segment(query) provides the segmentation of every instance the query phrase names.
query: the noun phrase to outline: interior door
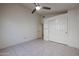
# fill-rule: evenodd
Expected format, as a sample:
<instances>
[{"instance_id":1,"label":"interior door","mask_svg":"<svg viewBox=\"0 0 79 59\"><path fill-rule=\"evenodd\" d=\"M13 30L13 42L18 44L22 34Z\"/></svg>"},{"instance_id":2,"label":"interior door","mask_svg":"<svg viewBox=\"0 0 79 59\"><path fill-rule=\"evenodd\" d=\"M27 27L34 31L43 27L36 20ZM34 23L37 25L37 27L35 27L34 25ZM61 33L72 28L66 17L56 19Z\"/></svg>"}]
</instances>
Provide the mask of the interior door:
<instances>
[{"instance_id":1,"label":"interior door","mask_svg":"<svg viewBox=\"0 0 79 59\"><path fill-rule=\"evenodd\" d=\"M57 42L62 43L66 43L68 30L67 27L67 15L65 13L64 15L60 15L50 19L48 22L48 35L49 39L48 40Z\"/></svg>"}]
</instances>

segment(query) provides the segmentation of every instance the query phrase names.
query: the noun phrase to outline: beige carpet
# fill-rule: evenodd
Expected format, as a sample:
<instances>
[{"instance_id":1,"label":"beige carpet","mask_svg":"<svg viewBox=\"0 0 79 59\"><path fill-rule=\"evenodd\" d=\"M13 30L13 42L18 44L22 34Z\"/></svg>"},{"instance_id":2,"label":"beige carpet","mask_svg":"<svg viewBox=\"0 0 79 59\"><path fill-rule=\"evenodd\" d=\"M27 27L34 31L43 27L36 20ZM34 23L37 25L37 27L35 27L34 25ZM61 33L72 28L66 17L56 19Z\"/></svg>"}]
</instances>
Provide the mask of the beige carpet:
<instances>
[{"instance_id":1,"label":"beige carpet","mask_svg":"<svg viewBox=\"0 0 79 59\"><path fill-rule=\"evenodd\" d=\"M36 39L38 40L34 40L20 44L10 47L3 49L0 50L0 55L3 56L79 56L79 50L75 48L70 47L65 45L53 42L41 40L42 39Z\"/></svg>"}]
</instances>

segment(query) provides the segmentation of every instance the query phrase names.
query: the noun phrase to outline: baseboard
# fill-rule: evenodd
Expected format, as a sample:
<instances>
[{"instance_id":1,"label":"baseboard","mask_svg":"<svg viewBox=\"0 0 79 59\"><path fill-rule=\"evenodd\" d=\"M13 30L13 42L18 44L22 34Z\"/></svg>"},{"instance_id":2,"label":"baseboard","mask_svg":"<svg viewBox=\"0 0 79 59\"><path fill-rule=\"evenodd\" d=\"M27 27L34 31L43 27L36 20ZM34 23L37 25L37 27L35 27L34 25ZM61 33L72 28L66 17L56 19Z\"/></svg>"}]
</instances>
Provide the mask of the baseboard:
<instances>
[{"instance_id":1,"label":"baseboard","mask_svg":"<svg viewBox=\"0 0 79 59\"><path fill-rule=\"evenodd\" d=\"M48 41L56 43L69 47L74 48L79 50L79 48L66 44L53 41L47 40L44 41Z\"/></svg>"},{"instance_id":2,"label":"baseboard","mask_svg":"<svg viewBox=\"0 0 79 59\"><path fill-rule=\"evenodd\" d=\"M34 38L36 39L31 39L27 40L14 44L5 46L6 47L0 48L1 49L3 49L15 46L23 43L31 41L37 39L40 39L38 38Z\"/></svg>"}]
</instances>

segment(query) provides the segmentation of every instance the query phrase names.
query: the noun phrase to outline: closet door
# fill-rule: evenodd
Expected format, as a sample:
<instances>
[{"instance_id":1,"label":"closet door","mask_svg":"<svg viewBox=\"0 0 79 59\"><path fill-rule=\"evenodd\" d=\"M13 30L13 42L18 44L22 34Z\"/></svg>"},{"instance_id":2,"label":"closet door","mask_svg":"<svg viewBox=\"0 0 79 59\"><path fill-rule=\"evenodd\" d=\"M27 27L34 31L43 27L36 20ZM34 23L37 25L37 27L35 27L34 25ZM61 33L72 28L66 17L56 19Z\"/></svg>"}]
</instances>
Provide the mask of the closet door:
<instances>
[{"instance_id":1,"label":"closet door","mask_svg":"<svg viewBox=\"0 0 79 59\"><path fill-rule=\"evenodd\" d=\"M48 40L57 42L61 43L65 43L67 39L67 32L68 34L67 25L68 25L67 22L67 15L65 14L57 16L56 15L53 19L52 17L48 22Z\"/></svg>"}]
</instances>

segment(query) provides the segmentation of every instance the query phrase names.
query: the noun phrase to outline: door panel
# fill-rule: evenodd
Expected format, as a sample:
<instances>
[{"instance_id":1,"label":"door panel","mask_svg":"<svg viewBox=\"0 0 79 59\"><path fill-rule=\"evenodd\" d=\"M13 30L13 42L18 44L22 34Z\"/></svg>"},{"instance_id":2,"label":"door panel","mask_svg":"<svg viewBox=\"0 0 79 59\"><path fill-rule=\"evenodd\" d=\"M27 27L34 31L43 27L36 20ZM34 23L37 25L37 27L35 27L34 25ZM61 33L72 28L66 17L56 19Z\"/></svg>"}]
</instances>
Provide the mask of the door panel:
<instances>
[{"instance_id":1,"label":"door panel","mask_svg":"<svg viewBox=\"0 0 79 59\"><path fill-rule=\"evenodd\" d=\"M48 35L49 39L49 40L61 43L65 43L67 39L67 15L59 15L61 16L57 16L48 21L48 31L49 35L48 33L49 37Z\"/></svg>"}]
</instances>

